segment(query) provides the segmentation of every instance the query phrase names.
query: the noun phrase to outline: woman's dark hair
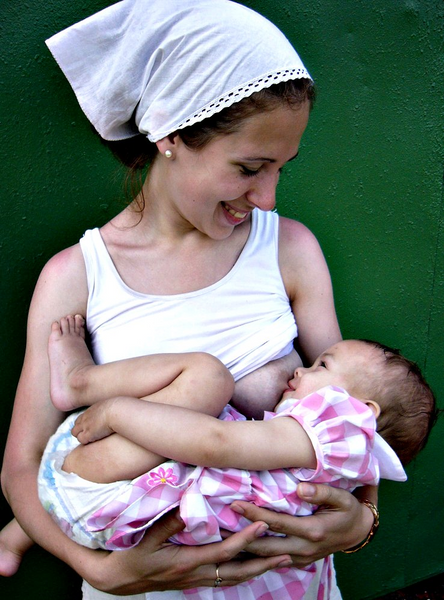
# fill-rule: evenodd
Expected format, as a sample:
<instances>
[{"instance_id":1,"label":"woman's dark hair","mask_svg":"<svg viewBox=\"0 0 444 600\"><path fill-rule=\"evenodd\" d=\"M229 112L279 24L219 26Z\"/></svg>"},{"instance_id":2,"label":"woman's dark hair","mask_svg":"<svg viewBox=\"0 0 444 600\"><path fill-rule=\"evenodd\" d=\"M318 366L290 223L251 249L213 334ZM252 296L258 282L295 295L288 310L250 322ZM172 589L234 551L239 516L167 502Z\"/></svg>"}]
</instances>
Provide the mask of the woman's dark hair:
<instances>
[{"instance_id":1,"label":"woman's dark hair","mask_svg":"<svg viewBox=\"0 0 444 600\"><path fill-rule=\"evenodd\" d=\"M215 137L219 135L225 135L236 132L245 120L258 112L270 111L282 105L297 109L308 100L311 109L315 100L315 87L311 79L302 78L279 83L271 86L253 94L202 121L183 129L177 130L177 134L189 148L196 150L202 149ZM143 172L154 160L158 153L157 145L149 141L145 135L140 134L128 139L119 141L110 141L102 140L124 166L129 169L127 181L132 199L136 196L143 182ZM139 210L143 210L144 206L139 206Z\"/></svg>"},{"instance_id":2,"label":"woman's dark hair","mask_svg":"<svg viewBox=\"0 0 444 600\"><path fill-rule=\"evenodd\" d=\"M308 79L297 79L275 84L251 95L203 121L178 131L178 134L187 146L193 149L201 149L217 135L224 135L236 132L241 126L244 120L259 112L267 112L283 105L292 108L298 108L307 100L312 108L315 97L315 89L312 81Z\"/></svg>"}]
</instances>

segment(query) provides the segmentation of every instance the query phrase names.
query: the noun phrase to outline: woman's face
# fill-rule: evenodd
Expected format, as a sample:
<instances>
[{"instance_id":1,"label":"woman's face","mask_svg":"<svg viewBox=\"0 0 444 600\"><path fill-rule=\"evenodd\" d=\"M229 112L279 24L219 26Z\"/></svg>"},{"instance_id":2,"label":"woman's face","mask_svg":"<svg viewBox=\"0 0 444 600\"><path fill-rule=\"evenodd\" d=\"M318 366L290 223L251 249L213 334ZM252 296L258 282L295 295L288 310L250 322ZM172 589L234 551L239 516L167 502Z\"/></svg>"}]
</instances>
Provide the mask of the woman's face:
<instances>
[{"instance_id":1,"label":"woman's face","mask_svg":"<svg viewBox=\"0 0 444 600\"><path fill-rule=\"evenodd\" d=\"M309 107L308 102L297 109L281 107L254 115L246 120L237 132L218 136L200 150L192 150L176 135L172 145L173 157L168 165L167 182L168 195L175 212L185 229L196 229L213 239L224 239L230 236L234 228L248 220L251 212L256 207L267 212L275 207L275 192L281 169L289 161L297 156L300 141L308 121Z\"/></svg>"}]
</instances>

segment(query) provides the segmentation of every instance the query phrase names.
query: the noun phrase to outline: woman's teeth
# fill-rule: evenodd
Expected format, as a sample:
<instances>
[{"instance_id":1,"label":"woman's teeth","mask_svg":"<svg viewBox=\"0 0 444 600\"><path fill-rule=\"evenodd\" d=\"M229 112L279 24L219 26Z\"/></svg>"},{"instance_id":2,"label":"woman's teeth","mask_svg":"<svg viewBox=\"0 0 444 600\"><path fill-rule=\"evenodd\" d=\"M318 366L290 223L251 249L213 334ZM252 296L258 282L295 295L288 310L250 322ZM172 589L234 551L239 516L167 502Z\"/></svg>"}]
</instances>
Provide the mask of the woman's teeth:
<instances>
[{"instance_id":1,"label":"woman's teeth","mask_svg":"<svg viewBox=\"0 0 444 600\"><path fill-rule=\"evenodd\" d=\"M238 219L242 219L246 217L248 213L249 212L242 212L236 211L230 207L225 204L224 203L224 208L234 217Z\"/></svg>"}]
</instances>

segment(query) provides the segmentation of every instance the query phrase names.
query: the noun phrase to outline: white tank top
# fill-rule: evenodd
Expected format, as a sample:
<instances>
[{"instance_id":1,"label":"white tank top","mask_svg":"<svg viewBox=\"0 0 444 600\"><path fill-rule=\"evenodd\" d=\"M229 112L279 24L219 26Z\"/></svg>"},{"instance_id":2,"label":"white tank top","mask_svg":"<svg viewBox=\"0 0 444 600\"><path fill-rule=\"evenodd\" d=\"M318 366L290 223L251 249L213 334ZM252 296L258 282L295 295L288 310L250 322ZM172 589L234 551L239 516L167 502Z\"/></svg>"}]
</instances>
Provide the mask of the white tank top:
<instances>
[{"instance_id":1,"label":"white tank top","mask_svg":"<svg viewBox=\"0 0 444 600\"><path fill-rule=\"evenodd\" d=\"M218 357L229 369L236 381L270 361L285 355L291 351L293 339L297 336L297 328L281 276L278 263L278 231L279 219L277 214L254 209L249 237L237 262L227 275L213 285L188 293L172 295L149 295L132 290L121 279L106 248L98 229L88 230L80 241L86 267L88 286L87 328L90 334L92 350L95 361L100 364L125 358L155 353L203 351Z\"/></svg>"}]
</instances>

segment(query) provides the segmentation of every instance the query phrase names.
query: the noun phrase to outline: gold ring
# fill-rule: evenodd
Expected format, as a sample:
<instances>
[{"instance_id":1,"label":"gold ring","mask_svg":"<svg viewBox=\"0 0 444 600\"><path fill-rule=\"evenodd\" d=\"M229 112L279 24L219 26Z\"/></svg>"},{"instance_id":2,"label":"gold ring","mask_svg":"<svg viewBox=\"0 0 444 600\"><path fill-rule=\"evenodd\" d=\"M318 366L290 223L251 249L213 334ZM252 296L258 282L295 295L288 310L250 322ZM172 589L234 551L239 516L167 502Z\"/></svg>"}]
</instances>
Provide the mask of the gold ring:
<instances>
[{"instance_id":1,"label":"gold ring","mask_svg":"<svg viewBox=\"0 0 444 600\"><path fill-rule=\"evenodd\" d=\"M214 583L214 587L219 587L223 581L219 574L219 564L216 564L216 578Z\"/></svg>"}]
</instances>

